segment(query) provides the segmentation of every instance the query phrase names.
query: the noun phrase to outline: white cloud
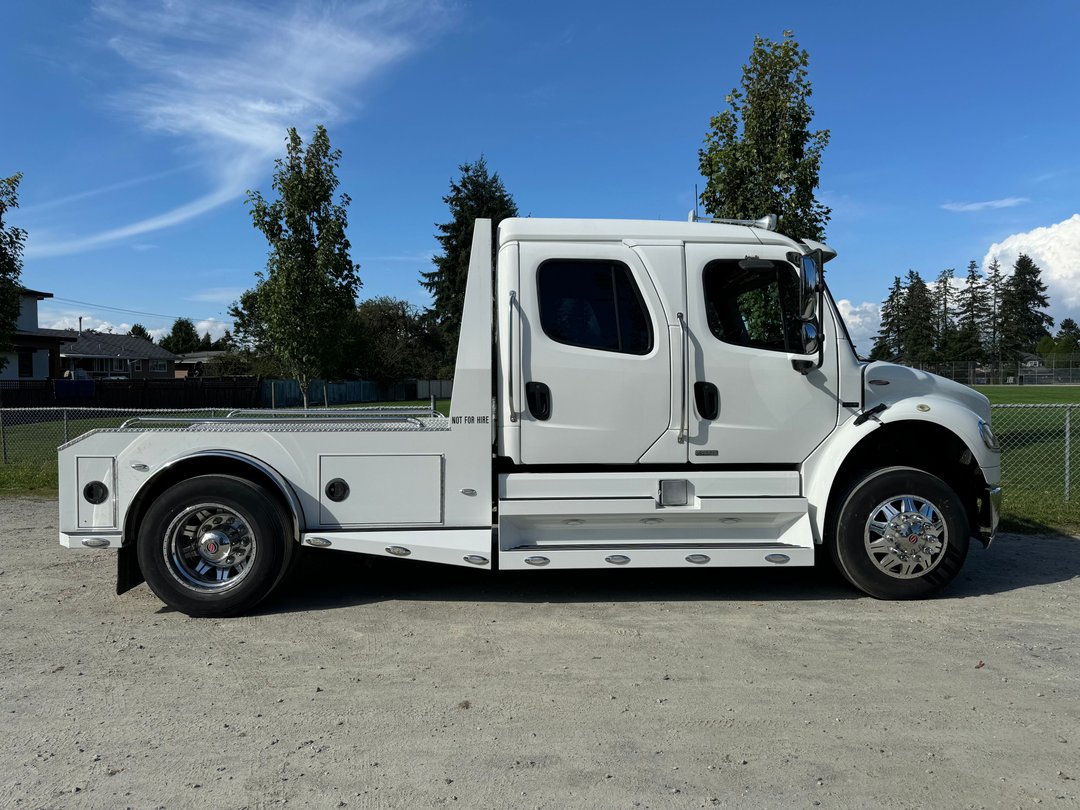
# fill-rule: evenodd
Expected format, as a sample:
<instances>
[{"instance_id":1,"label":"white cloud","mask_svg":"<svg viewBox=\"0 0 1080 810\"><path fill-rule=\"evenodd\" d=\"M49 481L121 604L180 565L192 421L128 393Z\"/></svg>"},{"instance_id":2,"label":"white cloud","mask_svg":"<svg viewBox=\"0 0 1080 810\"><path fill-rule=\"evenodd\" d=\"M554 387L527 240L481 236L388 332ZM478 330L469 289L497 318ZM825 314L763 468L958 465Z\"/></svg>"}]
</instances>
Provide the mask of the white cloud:
<instances>
[{"instance_id":1,"label":"white cloud","mask_svg":"<svg viewBox=\"0 0 1080 810\"><path fill-rule=\"evenodd\" d=\"M40 315L40 324L41 328L55 329L78 330L80 326L80 315L71 313L42 313ZM83 315L81 319L81 328L85 331L93 330L98 332L118 334L125 334L130 331L132 324L125 322L117 323L109 320L105 320Z\"/></svg>"},{"instance_id":2,"label":"white cloud","mask_svg":"<svg viewBox=\"0 0 1080 810\"><path fill-rule=\"evenodd\" d=\"M852 340L860 354L866 357L869 353L880 328L880 304L872 302L864 302L857 305L846 299L842 299L837 302L837 306L846 324Z\"/></svg>"},{"instance_id":3,"label":"white cloud","mask_svg":"<svg viewBox=\"0 0 1080 810\"><path fill-rule=\"evenodd\" d=\"M1030 198L1020 197L1008 197L999 199L968 203L958 203L952 202L941 205L943 209L954 212L977 212L990 209L998 209L1014 207L1020 205L1030 202Z\"/></svg>"},{"instance_id":4,"label":"white cloud","mask_svg":"<svg viewBox=\"0 0 1080 810\"><path fill-rule=\"evenodd\" d=\"M189 296L185 297L185 300L197 302L212 303L231 304L238 299L246 290L246 288L240 287L223 287L221 288L209 288L195 293Z\"/></svg>"},{"instance_id":5,"label":"white cloud","mask_svg":"<svg viewBox=\"0 0 1080 810\"><path fill-rule=\"evenodd\" d=\"M1077 318L1080 311L1080 213L1064 221L1047 227L1040 227L1024 233L1018 233L990 246L983 261L984 268L996 257L1005 272L1010 271L1020 253L1028 255L1041 269L1041 278L1047 286L1050 299L1050 312L1058 322L1064 317Z\"/></svg>"},{"instance_id":6,"label":"white cloud","mask_svg":"<svg viewBox=\"0 0 1080 810\"><path fill-rule=\"evenodd\" d=\"M423 39L444 24L447 14L440 0L370 0L356 3L292 2L284 7L233 0L98 0L93 9L111 49L127 63L134 81L111 98L111 105L149 131L176 137L212 181L209 189L195 199L152 217L61 242L38 238L27 246L27 258L76 253L178 224L240 197L283 151L286 129L294 125L306 138L314 124L341 121L357 108L356 89L382 70L415 50Z\"/></svg>"},{"instance_id":7,"label":"white cloud","mask_svg":"<svg viewBox=\"0 0 1080 810\"><path fill-rule=\"evenodd\" d=\"M195 328L200 337L209 332L212 340L217 340L221 338L226 330L230 328L232 324L215 319L201 320L195 323Z\"/></svg>"}]
</instances>

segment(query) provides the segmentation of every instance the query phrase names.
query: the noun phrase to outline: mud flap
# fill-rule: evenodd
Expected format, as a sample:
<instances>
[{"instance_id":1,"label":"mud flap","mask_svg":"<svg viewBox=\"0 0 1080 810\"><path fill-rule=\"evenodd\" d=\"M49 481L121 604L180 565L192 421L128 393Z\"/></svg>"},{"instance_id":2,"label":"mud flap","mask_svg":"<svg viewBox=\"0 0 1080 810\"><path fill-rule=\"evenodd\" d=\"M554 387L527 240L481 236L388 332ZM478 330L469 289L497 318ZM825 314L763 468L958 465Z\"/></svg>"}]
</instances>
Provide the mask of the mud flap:
<instances>
[{"instance_id":1,"label":"mud flap","mask_svg":"<svg viewBox=\"0 0 1080 810\"><path fill-rule=\"evenodd\" d=\"M120 595L136 587L145 581L140 568L134 543L120 547L118 554L116 594Z\"/></svg>"}]
</instances>

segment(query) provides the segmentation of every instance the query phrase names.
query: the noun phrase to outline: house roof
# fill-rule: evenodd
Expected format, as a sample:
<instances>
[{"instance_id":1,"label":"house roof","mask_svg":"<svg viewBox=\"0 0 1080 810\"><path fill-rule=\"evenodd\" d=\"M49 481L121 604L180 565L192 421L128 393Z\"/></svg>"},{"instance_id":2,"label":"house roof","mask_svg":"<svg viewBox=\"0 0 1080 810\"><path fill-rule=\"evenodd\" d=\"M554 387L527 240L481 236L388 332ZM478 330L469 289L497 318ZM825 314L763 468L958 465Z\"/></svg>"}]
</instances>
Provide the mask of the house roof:
<instances>
[{"instance_id":1,"label":"house roof","mask_svg":"<svg viewBox=\"0 0 1080 810\"><path fill-rule=\"evenodd\" d=\"M35 297L38 301L53 297L53 293L34 290L26 287L19 287L19 296L30 296Z\"/></svg>"},{"instance_id":2,"label":"house roof","mask_svg":"<svg viewBox=\"0 0 1080 810\"><path fill-rule=\"evenodd\" d=\"M28 329L16 329L13 333L13 338L17 341L20 339L33 338L59 344L75 342L78 334L72 331L41 328L30 328Z\"/></svg>"},{"instance_id":3,"label":"house roof","mask_svg":"<svg viewBox=\"0 0 1080 810\"><path fill-rule=\"evenodd\" d=\"M137 360L145 359L175 361L176 355L143 338L126 335L85 331L80 334L74 330L39 329L35 332L70 337L74 342L61 347L61 355L65 357L114 358Z\"/></svg>"}]
</instances>

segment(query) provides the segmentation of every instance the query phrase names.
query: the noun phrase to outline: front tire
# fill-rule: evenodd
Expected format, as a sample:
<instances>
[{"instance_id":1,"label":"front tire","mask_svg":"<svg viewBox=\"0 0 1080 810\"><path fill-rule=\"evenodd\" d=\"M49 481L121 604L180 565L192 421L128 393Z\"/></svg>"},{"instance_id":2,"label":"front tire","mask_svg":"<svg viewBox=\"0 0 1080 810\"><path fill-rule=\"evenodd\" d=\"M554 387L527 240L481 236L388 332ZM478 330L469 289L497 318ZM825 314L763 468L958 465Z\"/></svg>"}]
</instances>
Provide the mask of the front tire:
<instances>
[{"instance_id":1,"label":"front tire","mask_svg":"<svg viewBox=\"0 0 1080 810\"><path fill-rule=\"evenodd\" d=\"M958 496L944 481L924 471L905 467L895 467L877 471L857 482L848 493L840 509L829 547L833 561L843 576L857 588L878 599L915 599L932 595L948 585L958 573L967 555L970 531L966 512Z\"/></svg>"},{"instance_id":2,"label":"front tire","mask_svg":"<svg viewBox=\"0 0 1080 810\"><path fill-rule=\"evenodd\" d=\"M264 488L242 478L220 475L203 475L176 484L159 496L147 511L136 542L140 567L150 588L165 604L192 617L227 617L247 612L269 594L286 572L293 552L288 519L280 505Z\"/></svg>"}]
</instances>

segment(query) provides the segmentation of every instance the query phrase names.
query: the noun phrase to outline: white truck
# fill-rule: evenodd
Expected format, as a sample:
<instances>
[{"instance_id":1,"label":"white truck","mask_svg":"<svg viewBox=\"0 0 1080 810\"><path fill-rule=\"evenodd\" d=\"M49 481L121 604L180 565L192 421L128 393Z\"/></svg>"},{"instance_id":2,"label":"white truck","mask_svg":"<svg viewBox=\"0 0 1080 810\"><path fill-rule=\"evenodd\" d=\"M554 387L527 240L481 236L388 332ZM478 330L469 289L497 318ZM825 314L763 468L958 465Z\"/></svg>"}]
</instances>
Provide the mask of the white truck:
<instances>
[{"instance_id":1,"label":"white truck","mask_svg":"<svg viewBox=\"0 0 1080 810\"><path fill-rule=\"evenodd\" d=\"M301 547L327 548L486 569L665 568L807 566L826 553L854 586L877 598L925 597L950 583L965 559L971 536L989 544L998 524L1000 459L986 398L965 386L899 365L860 362L822 277L823 264L836 253L815 241L795 241L772 231L773 221L699 221L686 222L512 218L501 222L494 251L491 222L476 221L449 417L405 410L239 412L222 419L138 418L113 429L94 430L59 448L60 543L68 548L118 551L118 594L145 580L163 602L192 616L231 616L250 610L278 585Z\"/></svg>"}]
</instances>

